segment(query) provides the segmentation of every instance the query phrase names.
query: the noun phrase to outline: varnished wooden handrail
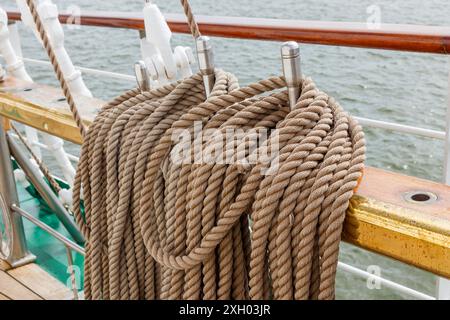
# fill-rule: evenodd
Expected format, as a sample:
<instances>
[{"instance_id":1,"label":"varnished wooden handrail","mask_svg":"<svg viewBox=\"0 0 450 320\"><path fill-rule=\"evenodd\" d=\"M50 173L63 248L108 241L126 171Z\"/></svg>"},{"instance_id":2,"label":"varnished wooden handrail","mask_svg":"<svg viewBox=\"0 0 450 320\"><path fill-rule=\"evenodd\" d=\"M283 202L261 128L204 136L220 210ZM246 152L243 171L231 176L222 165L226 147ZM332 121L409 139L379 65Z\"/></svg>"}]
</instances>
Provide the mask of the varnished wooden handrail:
<instances>
[{"instance_id":1,"label":"varnished wooden handrail","mask_svg":"<svg viewBox=\"0 0 450 320\"><path fill-rule=\"evenodd\" d=\"M344 226L343 240L358 246L393 258L445 277L450 278L450 186L449 186L368 167L364 170L364 176L355 196L352 198ZM33 84L10 78L0 84L0 115L76 143L81 143L81 137L66 104L60 99L62 95L60 90L43 85ZM92 121L96 110L104 103L100 100L78 96L81 114L87 127ZM426 203L410 202L405 196L414 191L432 192L437 197L436 201Z\"/></svg>"},{"instance_id":2,"label":"varnished wooden handrail","mask_svg":"<svg viewBox=\"0 0 450 320\"><path fill-rule=\"evenodd\" d=\"M450 27L386 24L380 24L380 28L370 29L366 23L286 20L239 17L228 17L208 16L196 15L201 32L205 35L234 38L262 40L287 41L291 40L304 43L392 50L442 54L450 54ZM135 29L141 30L145 27L141 13L96 12L83 12L79 20L81 25ZM178 33L190 33L184 15L167 14L166 19L172 31ZM13 11L8 11L8 19L13 20L20 20L20 13ZM62 13L59 20L63 23L73 23L74 19L69 19L70 15Z\"/></svg>"}]
</instances>

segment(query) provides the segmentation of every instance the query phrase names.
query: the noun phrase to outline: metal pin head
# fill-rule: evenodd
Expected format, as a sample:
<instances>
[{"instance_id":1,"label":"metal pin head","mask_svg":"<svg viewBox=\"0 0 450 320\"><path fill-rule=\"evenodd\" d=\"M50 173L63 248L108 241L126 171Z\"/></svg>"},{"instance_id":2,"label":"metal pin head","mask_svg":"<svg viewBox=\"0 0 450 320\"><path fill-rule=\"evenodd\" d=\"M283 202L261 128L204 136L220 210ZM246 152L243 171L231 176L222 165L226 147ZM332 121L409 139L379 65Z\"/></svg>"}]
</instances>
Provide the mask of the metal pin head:
<instances>
[{"instance_id":1,"label":"metal pin head","mask_svg":"<svg viewBox=\"0 0 450 320\"><path fill-rule=\"evenodd\" d=\"M294 58L300 55L300 49L298 43L294 41L287 41L289 42L284 42L281 47L281 54L283 58Z\"/></svg>"},{"instance_id":2,"label":"metal pin head","mask_svg":"<svg viewBox=\"0 0 450 320\"><path fill-rule=\"evenodd\" d=\"M214 65L214 59L213 50L211 45L210 38L206 36L201 36L196 39L196 48L199 67L200 71L203 76L204 83L205 87L206 94L208 97L212 89L215 81L214 70L215 66Z\"/></svg>"},{"instance_id":3,"label":"metal pin head","mask_svg":"<svg viewBox=\"0 0 450 320\"><path fill-rule=\"evenodd\" d=\"M214 59L213 52L210 40L210 38L206 36L201 36L196 39L196 47L200 71L204 74L214 73Z\"/></svg>"},{"instance_id":4,"label":"metal pin head","mask_svg":"<svg viewBox=\"0 0 450 320\"><path fill-rule=\"evenodd\" d=\"M146 65L145 65L144 61L140 60L135 63L134 67L136 80L139 87L141 91L149 91L150 89L150 79L148 74Z\"/></svg>"},{"instance_id":5,"label":"metal pin head","mask_svg":"<svg viewBox=\"0 0 450 320\"><path fill-rule=\"evenodd\" d=\"M200 36L195 39L197 52L203 52L212 49L210 38L207 36Z\"/></svg>"},{"instance_id":6,"label":"metal pin head","mask_svg":"<svg viewBox=\"0 0 450 320\"><path fill-rule=\"evenodd\" d=\"M300 58L300 49L298 44L294 41L290 41L282 44L281 49L281 56L282 62L283 72L288 90L289 98L291 109L293 108L300 94L301 77Z\"/></svg>"}]
</instances>

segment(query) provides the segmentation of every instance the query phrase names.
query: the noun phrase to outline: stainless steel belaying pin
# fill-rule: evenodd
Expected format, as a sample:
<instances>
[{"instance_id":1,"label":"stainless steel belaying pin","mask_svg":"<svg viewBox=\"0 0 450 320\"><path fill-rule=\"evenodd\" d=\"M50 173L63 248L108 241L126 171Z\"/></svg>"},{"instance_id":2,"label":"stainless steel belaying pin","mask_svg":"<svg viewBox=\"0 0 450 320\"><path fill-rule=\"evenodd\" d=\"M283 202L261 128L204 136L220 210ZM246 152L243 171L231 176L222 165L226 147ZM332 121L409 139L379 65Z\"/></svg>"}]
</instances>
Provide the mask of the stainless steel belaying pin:
<instances>
[{"instance_id":1,"label":"stainless steel belaying pin","mask_svg":"<svg viewBox=\"0 0 450 320\"><path fill-rule=\"evenodd\" d=\"M140 60L135 63L134 67L135 75L138 86L142 92L145 91L149 91L151 86L150 85L150 77L149 77L146 65L144 61Z\"/></svg>"},{"instance_id":2,"label":"stainless steel belaying pin","mask_svg":"<svg viewBox=\"0 0 450 320\"><path fill-rule=\"evenodd\" d=\"M209 97L215 82L214 63L214 59L213 50L210 42L210 38L206 36L201 36L196 39L196 46L199 68L202 75L206 94L207 97Z\"/></svg>"},{"instance_id":3,"label":"stainless steel belaying pin","mask_svg":"<svg viewBox=\"0 0 450 320\"><path fill-rule=\"evenodd\" d=\"M298 98L300 94L301 77L300 58L300 49L298 43L293 41L289 41L282 44L281 49L281 55L283 72L285 79L288 92L290 108L292 110L296 104Z\"/></svg>"}]
</instances>

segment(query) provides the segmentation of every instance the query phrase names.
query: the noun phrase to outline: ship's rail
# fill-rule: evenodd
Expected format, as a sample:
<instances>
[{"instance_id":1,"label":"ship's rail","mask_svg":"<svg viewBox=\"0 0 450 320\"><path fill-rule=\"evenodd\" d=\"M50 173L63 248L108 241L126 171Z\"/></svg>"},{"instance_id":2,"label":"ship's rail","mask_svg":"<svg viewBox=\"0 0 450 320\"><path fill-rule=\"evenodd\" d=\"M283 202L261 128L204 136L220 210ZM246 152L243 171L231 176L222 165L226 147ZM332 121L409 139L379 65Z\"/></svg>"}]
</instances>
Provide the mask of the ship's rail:
<instances>
[{"instance_id":1,"label":"ship's rail","mask_svg":"<svg viewBox=\"0 0 450 320\"><path fill-rule=\"evenodd\" d=\"M376 27L372 27L366 23L350 22L334 22L269 19L242 17L229 17L196 15L196 20L202 33L206 35L222 37L258 40L291 41L314 44L368 48L443 54L450 54L450 27L385 24L380 24ZM126 12L87 12L83 11L81 15L76 17L67 13L60 13L59 18L62 23L76 23L87 26L107 27L143 30L144 26L142 13ZM190 34L185 16L178 14L168 14L164 15L172 32ZM20 21L20 13L16 11L8 11L8 19L15 21Z\"/></svg>"},{"instance_id":2,"label":"ship's rail","mask_svg":"<svg viewBox=\"0 0 450 320\"><path fill-rule=\"evenodd\" d=\"M354 117L362 126L393 131L406 134L411 134L424 137L441 140L445 140L445 131L436 130L401 124L362 117ZM115 72L102 70L80 66L76 66L76 68L84 73L102 78L107 78L116 79L128 82L135 82L136 80L134 76ZM23 58L23 61L30 64L40 66L51 67L51 62L30 58ZM36 145L46 150L46 146L37 142ZM73 160L77 160L72 155L68 155Z\"/></svg>"},{"instance_id":3,"label":"ship's rail","mask_svg":"<svg viewBox=\"0 0 450 320\"><path fill-rule=\"evenodd\" d=\"M372 168L367 168L360 189L354 198L345 223L344 240L366 249L374 251L429 271L446 278L450 278L450 202L450 188L445 186ZM304 21L198 16L198 23L203 35L259 40L287 41L291 40L304 43L441 54L450 54L450 27L440 27L380 24L379 28L371 29L363 23ZM26 90L13 93L0 93L0 114L9 118L76 143L81 143L81 139L64 103L60 103L63 107L49 108L45 105L30 101ZM433 130L371 119L357 118L362 125L442 140L445 142L446 162L445 182L449 183L450 171L450 140L446 138L449 134L450 116L448 116L446 131ZM144 26L142 15L138 13L112 13L84 12L77 20L81 25L142 30ZM435 299L433 297L340 262L339 267L343 270L362 277L378 281L387 287L420 299ZM183 15L165 15L172 32L190 33ZM83 72L104 77L135 81L133 76L108 71L77 67ZM438 201L431 203L411 202L407 195L420 190L437 195ZM87 124L92 120L92 109L98 106L99 100L85 105L84 118ZM35 91L42 90L56 99L62 95L53 89L38 86L31 89ZM47 62L28 58L23 58L25 62L43 65L51 65ZM67 24L74 20L68 14L60 14L60 21ZM20 20L20 13L9 10L8 15L10 20ZM15 83L28 89L35 85ZM70 155L71 160L78 161L78 157ZM386 186L384 181L389 181L390 185Z\"/></svg>"}]
</instances>

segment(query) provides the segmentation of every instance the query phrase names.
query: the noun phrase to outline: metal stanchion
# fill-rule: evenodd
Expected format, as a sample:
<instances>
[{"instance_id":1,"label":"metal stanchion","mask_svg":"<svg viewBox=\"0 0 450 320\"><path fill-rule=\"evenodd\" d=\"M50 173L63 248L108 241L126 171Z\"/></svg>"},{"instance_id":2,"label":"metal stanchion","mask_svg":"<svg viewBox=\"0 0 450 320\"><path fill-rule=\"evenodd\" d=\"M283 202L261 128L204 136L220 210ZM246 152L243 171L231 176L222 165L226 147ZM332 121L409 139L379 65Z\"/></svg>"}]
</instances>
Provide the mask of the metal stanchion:
<instances>
[{"instance_id":1,"label":"metal stanchion","mask_svg":"<svg viewBox=\"0 0 450 320\"><path fill-rule=\"evenodd\" d=\"M139 87L141 91L149 91L151 87L150 84L150 78L148 74L147 68L144 62L145 61L140 60L135 63L134 67L135 75L138 86Z\"/></svg>"},{"instance_id":2,"label":"metal stanchion","mask_svg":"<svg viewBox=\"0 0 450 320\"><path fill-rule=\"evenodd\" d=\"M0 202L2 202L1 209L6 231L7 229L8 243L6 244L9 248L2 248L2 251L7 251L5 258L12 267L17 267L35 261L35 256L30 253L27 247L22 218L12 210L12 205L18 205L19 203L12 166L10 152L4 127L4 118L0 116Z\"/></svg>"},{"instance_id":3,"label":"metal stanchion","mask_svg":"<svg viewBox=\"0 0 450 320\"><path fill-rule=\"evenodd\" d=\"M204 84L207 97L209 97L215 82L214 63L214 59L213 50L210 42L210 38L206 36L201 36L196 39L196 46L199 68L201 73L203 77Z\"/></svg>"},{"instance_id":4,"label":"metal stanchion","mask_svg":"<svg viewBox=\"0 0 450 320\"><path fill-rule=\"evenodd\" d=\"M300 58L300 51L299 46L296 42L290 41L282 44L281 48L281 52L282 66L287 88L288 88L289 101L291 110L293 109L295 105L300 94L301 77Z\"/></svg>"}]
</instances>

